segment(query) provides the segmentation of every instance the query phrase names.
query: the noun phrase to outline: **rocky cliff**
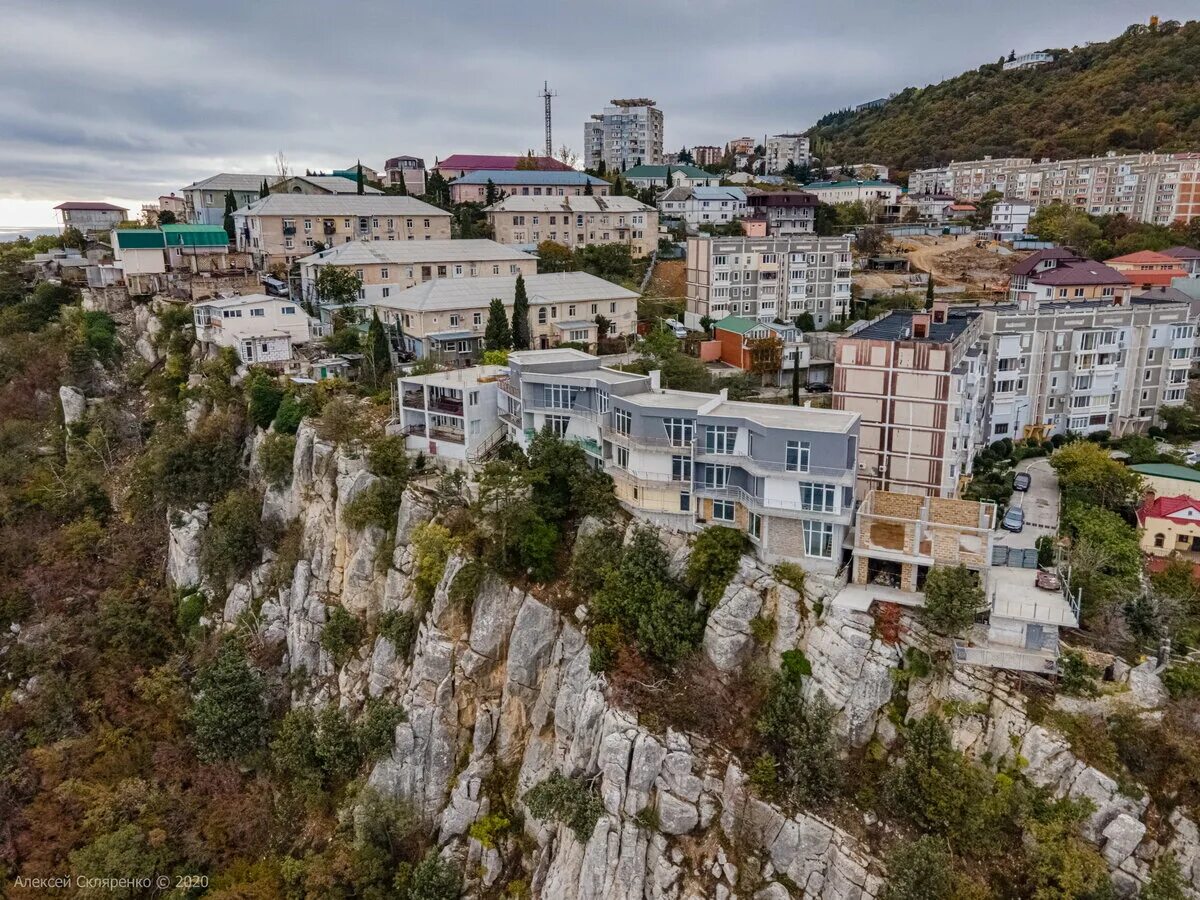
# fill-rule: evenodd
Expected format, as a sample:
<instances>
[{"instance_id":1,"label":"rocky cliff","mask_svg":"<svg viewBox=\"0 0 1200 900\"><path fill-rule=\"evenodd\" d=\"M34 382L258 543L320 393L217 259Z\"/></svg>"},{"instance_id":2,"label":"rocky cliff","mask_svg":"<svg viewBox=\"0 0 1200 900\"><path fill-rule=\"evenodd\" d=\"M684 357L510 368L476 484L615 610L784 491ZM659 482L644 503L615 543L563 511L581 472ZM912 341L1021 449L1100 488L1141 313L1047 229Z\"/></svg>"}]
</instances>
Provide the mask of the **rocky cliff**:
<instances>
[{"instance_id":1,"label":"rocky cliff","mask_svg":"<svg viewBox=\"0 0 1200 900\"><path fill-rule=\"evenodd\" d=\"M344 506L376 480L363 460L338 449L305 424L297 436L291 483L265 492L263 519L278 526L299 522L299 555L280 585L273 557L231 588L223 606L223 628L248 622L263 642L276 646L296 704L359 707L371 696L401 703L408 717L396 730L394 750L368 776L371 787L409 802L480 895L519 876L535 896L551 898L871 898L880 895L887 874L875 851L888 826L861 812L828 817L782 809L755 796L746 773L749 764L709 735L674 730L617 703L605 675L590 671L584 611L565 612L491 574L472 580L468 597L453 586L469 560L451 555L429 604L417 602L412 530L436 515L439 498L418 479L405 492L391 541L381 528L352 529L344 523ZM1087 797L1094 806L1085 828L1127 896L1147 880L1152 861L1170 849L1193 885L1200 885L1200 835L1194 822L1178 811L1166 822L1146 822L1148 800L1077 758L1065 737L1031 719L1026 699L1008 676L975 669L908 670L909 648L930 649L935 640L908 620L893 643L880 639L871 616L839 610L811 583L806 598L745 557L710 615L700 651L716 671L732 678L751 664L776 666L784 651L800 649L812 667L806 689L822 693L838 712L837 725L850 747L886 750L897 741L897 723L936 708L949 718L956 747L991 766L1007 761L1060 796ZM527 791L555 773L593 785L603 808L590 835L525 814L523 834L492 842L473 829L502 805L521 807ZM407 654L378 634L338 667L320 638L335 605L372 625L390 611L420 616L416 638ZM172 513L168 574L179 585L201 581L195 562L208 511L202 508ZM1164 694L1150 665L1119 673L1130 689L1098 703L1119 702L1152 717ZM776 623L768 645L756 642L752 621L766 617ZM687 563L687 541L669 535L672 567Z\"/></svg>"}]
</instances>

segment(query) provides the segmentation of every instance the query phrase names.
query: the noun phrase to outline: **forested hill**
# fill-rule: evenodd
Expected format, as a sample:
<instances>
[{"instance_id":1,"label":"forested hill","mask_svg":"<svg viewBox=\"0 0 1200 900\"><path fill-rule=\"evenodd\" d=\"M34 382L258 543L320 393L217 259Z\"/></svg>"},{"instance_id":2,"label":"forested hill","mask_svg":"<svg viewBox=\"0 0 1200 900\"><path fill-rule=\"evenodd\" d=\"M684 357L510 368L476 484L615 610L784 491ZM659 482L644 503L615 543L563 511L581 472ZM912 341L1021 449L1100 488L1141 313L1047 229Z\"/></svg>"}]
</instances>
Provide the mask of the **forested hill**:
<instances>
[{"instance_id":1,"label":"forested hill","mask_svg":"<svg viewBox=\"0 0 1200 900\"><path fill-rule=\"evenodd\" d=\"M1068 50L1054 50L1056 62L1030 69L1004 72L999 61L925 88L906 88L880 108L857 113L849 110L826 115L809 133L827 163L879 162L902 172L986 155L1063 158L1100 154L1109 150L1128 151L1197 149L1200 145L1200 21L1183 24L1136 25L1114 40Z\"/></svg>"}]
</instances>

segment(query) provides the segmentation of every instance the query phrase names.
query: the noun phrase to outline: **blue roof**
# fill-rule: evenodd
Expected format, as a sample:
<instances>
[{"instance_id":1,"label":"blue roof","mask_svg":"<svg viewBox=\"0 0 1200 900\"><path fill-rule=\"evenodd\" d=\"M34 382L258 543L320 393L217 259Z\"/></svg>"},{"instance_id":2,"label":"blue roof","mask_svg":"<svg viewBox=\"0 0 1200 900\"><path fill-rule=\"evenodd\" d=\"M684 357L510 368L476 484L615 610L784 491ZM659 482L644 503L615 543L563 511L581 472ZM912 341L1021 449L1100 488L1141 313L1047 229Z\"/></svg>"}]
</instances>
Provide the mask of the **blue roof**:
<instances>
[{"instance_id":1,"label":"blue roof","mask_svg":"<svg viewBox=\"0 0 1200 900\"><path fill-rule=\"evenodd\" d=\"M479 170L454 180L455 184L484 185L490 180L495 184L564 185L583 185L590 182L594 185L608 185L606 181L583 172L569 171L515 170Z\"/></svg>"}]
</instances>

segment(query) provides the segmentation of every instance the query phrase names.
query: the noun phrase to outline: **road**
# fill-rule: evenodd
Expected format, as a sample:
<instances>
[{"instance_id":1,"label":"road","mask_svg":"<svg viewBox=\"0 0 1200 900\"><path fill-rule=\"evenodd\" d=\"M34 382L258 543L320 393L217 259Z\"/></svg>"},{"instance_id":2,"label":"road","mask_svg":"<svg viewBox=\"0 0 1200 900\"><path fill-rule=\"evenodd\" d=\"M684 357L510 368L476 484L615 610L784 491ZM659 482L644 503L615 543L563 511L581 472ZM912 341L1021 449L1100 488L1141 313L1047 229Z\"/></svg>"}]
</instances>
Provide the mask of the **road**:
<instances>
[{"instance_id":1,"label":"road","mask_svg":"<svg viewBox=\"0 0 1200 900\"><path fill-rule=\"evenodd\" d=\"M1026 492L1013 491L1008 506L1022 508L1025 513L1025 523L1022 532L1014 534L1000 528L994 540L994 546L1024 549L1034 549L1038 536L1056 534L1059 521L1059 490L1057 476L1046 457L1021 460L1016 467L1016 472L1028 472L1032 479L1030 489Z\"/></svg>"}]
</instances>

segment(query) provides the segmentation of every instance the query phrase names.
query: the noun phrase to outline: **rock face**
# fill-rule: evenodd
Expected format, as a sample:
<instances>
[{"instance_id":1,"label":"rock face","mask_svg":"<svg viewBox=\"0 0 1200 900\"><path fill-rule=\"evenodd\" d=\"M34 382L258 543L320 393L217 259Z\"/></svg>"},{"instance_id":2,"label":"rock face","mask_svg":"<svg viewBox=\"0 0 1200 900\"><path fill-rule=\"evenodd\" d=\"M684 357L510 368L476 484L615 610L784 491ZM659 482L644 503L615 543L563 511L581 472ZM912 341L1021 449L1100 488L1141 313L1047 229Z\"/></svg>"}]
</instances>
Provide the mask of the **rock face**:
<instances>
[{"instance_id":1,"label":"rock face","mask_svg":"<svg viewBox=\"0 0 1200 900\"><path fill-rule=\"evenodd\" d=\"M169 533L167 563L167 576L171 584L176 587L202 586L204 580L200 568L201 539L208 522L208 505L202 504L191 511L172 511L168 513Z\"/></svg>"},{"instance_id":2,"label":"rock face","mask_svg":"<svg viewBox=\"0 0 1200 900\"><path fill-rule=\"evenodd\" d=\"M64 424L69 427L83 421L87 412L87 398L78 388L64 385L59 388L59 397L63 412Z\"/></svg>"}]
</instances>

